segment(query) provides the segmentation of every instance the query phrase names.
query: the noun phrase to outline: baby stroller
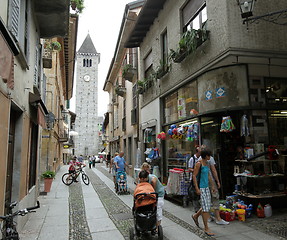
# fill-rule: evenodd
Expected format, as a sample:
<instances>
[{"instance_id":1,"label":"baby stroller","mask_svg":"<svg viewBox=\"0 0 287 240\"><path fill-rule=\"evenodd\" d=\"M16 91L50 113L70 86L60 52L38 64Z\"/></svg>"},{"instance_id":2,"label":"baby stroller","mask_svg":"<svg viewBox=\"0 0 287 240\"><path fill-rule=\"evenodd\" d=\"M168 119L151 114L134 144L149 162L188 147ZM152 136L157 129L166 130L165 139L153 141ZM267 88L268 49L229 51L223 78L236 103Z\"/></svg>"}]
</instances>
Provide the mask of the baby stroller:
<instances>
[{"instance_id":1,"label":"baby stroller","mask_svg":"<svg viewBox=\"0 0 287 240\"><path fill-rule=\"evenodd\" d=\"M126 172L124 171L118 171L116 174L116 187L115 185L116 192L118 195L123 194L129 194L130 192L128 191L127 184Z\"/></svg>"},{"instance_id":2,"label":"baby stroller","mask_svg":"<svg viewBox=\"0 0 287 240\"><path fill-rule=\"evenodd\" d=\"M130 240L135 239L135 234L138 238L143 234L150 232L154 235L157 229L157 236L159 240L163 240L163 232L161 224L157 228L157 200L158 196L151 185L145 181L144 183L139 183L134 193L134 203L133 210L134 228L130 228Z\"/></svg>"}]
</instances>

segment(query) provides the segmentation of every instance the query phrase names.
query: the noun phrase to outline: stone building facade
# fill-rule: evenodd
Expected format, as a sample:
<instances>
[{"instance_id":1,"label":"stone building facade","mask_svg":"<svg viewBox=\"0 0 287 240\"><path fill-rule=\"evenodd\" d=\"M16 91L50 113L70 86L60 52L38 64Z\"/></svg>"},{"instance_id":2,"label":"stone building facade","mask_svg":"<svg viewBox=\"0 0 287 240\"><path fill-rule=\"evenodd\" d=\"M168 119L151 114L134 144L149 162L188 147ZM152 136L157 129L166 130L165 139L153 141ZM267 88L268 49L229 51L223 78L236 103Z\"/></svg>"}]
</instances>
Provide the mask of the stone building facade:
<instances>
[{"instance_id":1,"label":"stone building facade","mask_svg":"<svg viewBox=\"0 0 287 240\"><path fill-rule=\"evenodd\" d=\"M44 62L44 56L43 52L45 47L42 43L40 39L49 39L57 37L60 42L68 34L69 26L69 18L70 10L69 1L33 1L27 0L11 1L5 0L1 1L0 16L0 107L1 114L0 119L0 150L1 154L0 161L1 166L0 173L0 215L5 215L8 211L7 207L13 201L17 201L19 209L35 205L39 192L40 174L42 173L40 168L42 147L41 142L43 137L42 130L47 128L46 118L48 111L45 96L46 79L43 68ZM64 74L73 70L66 65L64 54L62 54L61 62L58 66L62 71L59 77L60 81L65 78L67 85L62 88L67 92L68 85L72 79ZM26 216L16 219L18 231L24 225L27 219ZM71 97L69 95L66 100Z\"/></svg>"},{"instance_id":2,"label":"stone building facade","mask_svg":"<svg viewBox=\"0 0 287 240\"><path fill-rule=\"evenodd\" d=\"M162 0L156 2L147 0L140 13L133 30L125 46L131 48L140 47L139 80L143 80L145 87L143 94L140 122L142 134L147 128L151 134L151 144L160 148L162 158L159 164L164 183L169 175L169 169L175 167L186 168L188 159L193 152L196 144L204 144L211 148L216 159L219 172L222 176L222 194L232 194L237 179L233 176L233 170L239 149L253 149L255 154L261 153L273 145L283 152L286 147L286 134L282 133L287 129L286 114L287 93L286 36L286 26L266 21L261 21L256 24L242 24L241 12L237 1L183 0L178 1ZM286 4L281 1L262 0L256 2L253 13L254 17L286 9ZM266 156L261 165L254 166L253 174L263 173L268 174L272 173L274 168L286 177L286 165L283 153L273 166ZM189 126L196 124L199 128L193 137L187 137L187 131L183 136L168 134L171 124L177 128ZM171 49L179 55L181 45L184 41L188 30L192 36L194 45L192 49L180 60L173 55ZM222 122L225 116L230 116L236 128L227 133L220 131ZM242 116L246 116L250 132L242 134ZM271 178L281 183L277 185L277 190L281 192L285 188L282 179L275 177ZM165 141L156 138L157 134L162 131L166 132L167 136ZM164 66L165 74L161 74L160 69ZM146 151L147 145L143 145L142 152Z\"/></svg>"}]
</instances>

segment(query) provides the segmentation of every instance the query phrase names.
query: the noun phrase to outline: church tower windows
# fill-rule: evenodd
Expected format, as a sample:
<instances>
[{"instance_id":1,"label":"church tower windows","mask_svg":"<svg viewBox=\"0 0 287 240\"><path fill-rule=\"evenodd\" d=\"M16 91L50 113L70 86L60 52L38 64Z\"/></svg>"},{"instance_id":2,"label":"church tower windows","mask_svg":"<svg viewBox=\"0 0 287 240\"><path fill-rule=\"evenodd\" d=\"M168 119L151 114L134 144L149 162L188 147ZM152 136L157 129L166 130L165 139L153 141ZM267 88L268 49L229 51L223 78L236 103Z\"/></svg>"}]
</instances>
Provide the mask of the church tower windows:
<instances>
[{"instance_id":1,"label":"church tower windows","mask_svg":"<svg viewBox=\"0 0 287 240\"><path fill-rule=\"evenodd\" d=\"M84 57L83 62L83 67L92 67L92 59L85 59Z\"/></svg>"}]
</instances>

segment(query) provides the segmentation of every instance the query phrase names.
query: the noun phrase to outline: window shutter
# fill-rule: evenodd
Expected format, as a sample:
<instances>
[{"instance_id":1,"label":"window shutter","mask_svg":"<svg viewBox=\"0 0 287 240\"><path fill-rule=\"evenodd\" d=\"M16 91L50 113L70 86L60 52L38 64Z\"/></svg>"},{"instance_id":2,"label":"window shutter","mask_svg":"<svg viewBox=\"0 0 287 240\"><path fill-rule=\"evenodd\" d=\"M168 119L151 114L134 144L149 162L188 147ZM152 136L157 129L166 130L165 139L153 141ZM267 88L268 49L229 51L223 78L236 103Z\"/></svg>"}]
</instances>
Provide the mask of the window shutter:
<instances>
[{"instance_id":1,"label":"window shutter","mask_svg":"<svg viewBox=\"0 0 287 240\"><path fill-rule=\"evenodd\" d=\"M29 30L30 30L29 26L31 13L30 10L30 5L28 0L27 3L25 13L25 24L24 41L24 49L26 58L29 64L30 49L29 44Z\"/></svg>"},{"instance_id":2,"label":"window shutter","mask_svg":"<svg viewBox=\"0 0 287 240\"><path fill-rule=\"evenodd\" d=\"M190 0L184 7L182 10L182 14L183 26L185 26L194 16L201 8L205 3L205 0Z\"/></svg>"},{"instance_id":3,"label":"window shutter","mask_svg":"<svg viewBox=\"0 0 287 240\"><path fill-rule=\"evenodd\" d=\"M152 56L152 52L151 50L144 60L144 71L145 71L151 66L153 62L151 61L153 61Z\"/></svg>"},{"instance_id":4,"label":"window shutter","mask_svg":"<svg viewBox=\"0 0 287 240\"><path fill-rule=\"evenodd\" d=\"M20 9L20 0L12 0L11 3L10 7L9 22L8 26L10 31L19 42L19 33Z\"/></svg>"}]
</instances>

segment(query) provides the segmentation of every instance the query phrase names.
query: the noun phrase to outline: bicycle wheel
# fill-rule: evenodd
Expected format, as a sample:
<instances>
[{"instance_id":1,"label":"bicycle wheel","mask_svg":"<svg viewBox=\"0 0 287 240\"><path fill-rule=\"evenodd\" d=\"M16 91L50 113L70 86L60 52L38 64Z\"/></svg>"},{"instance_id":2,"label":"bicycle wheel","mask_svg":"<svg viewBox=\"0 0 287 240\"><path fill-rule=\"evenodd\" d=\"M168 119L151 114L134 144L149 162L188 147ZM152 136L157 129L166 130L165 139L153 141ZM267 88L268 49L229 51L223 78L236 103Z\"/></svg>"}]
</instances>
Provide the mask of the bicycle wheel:
<instances>
[{"instance_id":1,"label":"bicycle wheel","mask_svg":"<svg viewBox=\"0 0 287 240\"><path fill-rule=\"evenodd\" d=\"M72 184L73 182L73 177L68 175L70 174L69 173L65 173L62 177L62 181L64 184L68 186Z\"/></svg>"},{"instance_id":2,"label":"bicycle wheel","mask_svg":"<svg viewBox=\"0 0 287 240\"><path fill-rule=\"evenodd\" d=\"M87 185L89 185L90 181L88 176L84 173L82 173L82 178L83 182Z\"/></svg>"}]
</instances>

